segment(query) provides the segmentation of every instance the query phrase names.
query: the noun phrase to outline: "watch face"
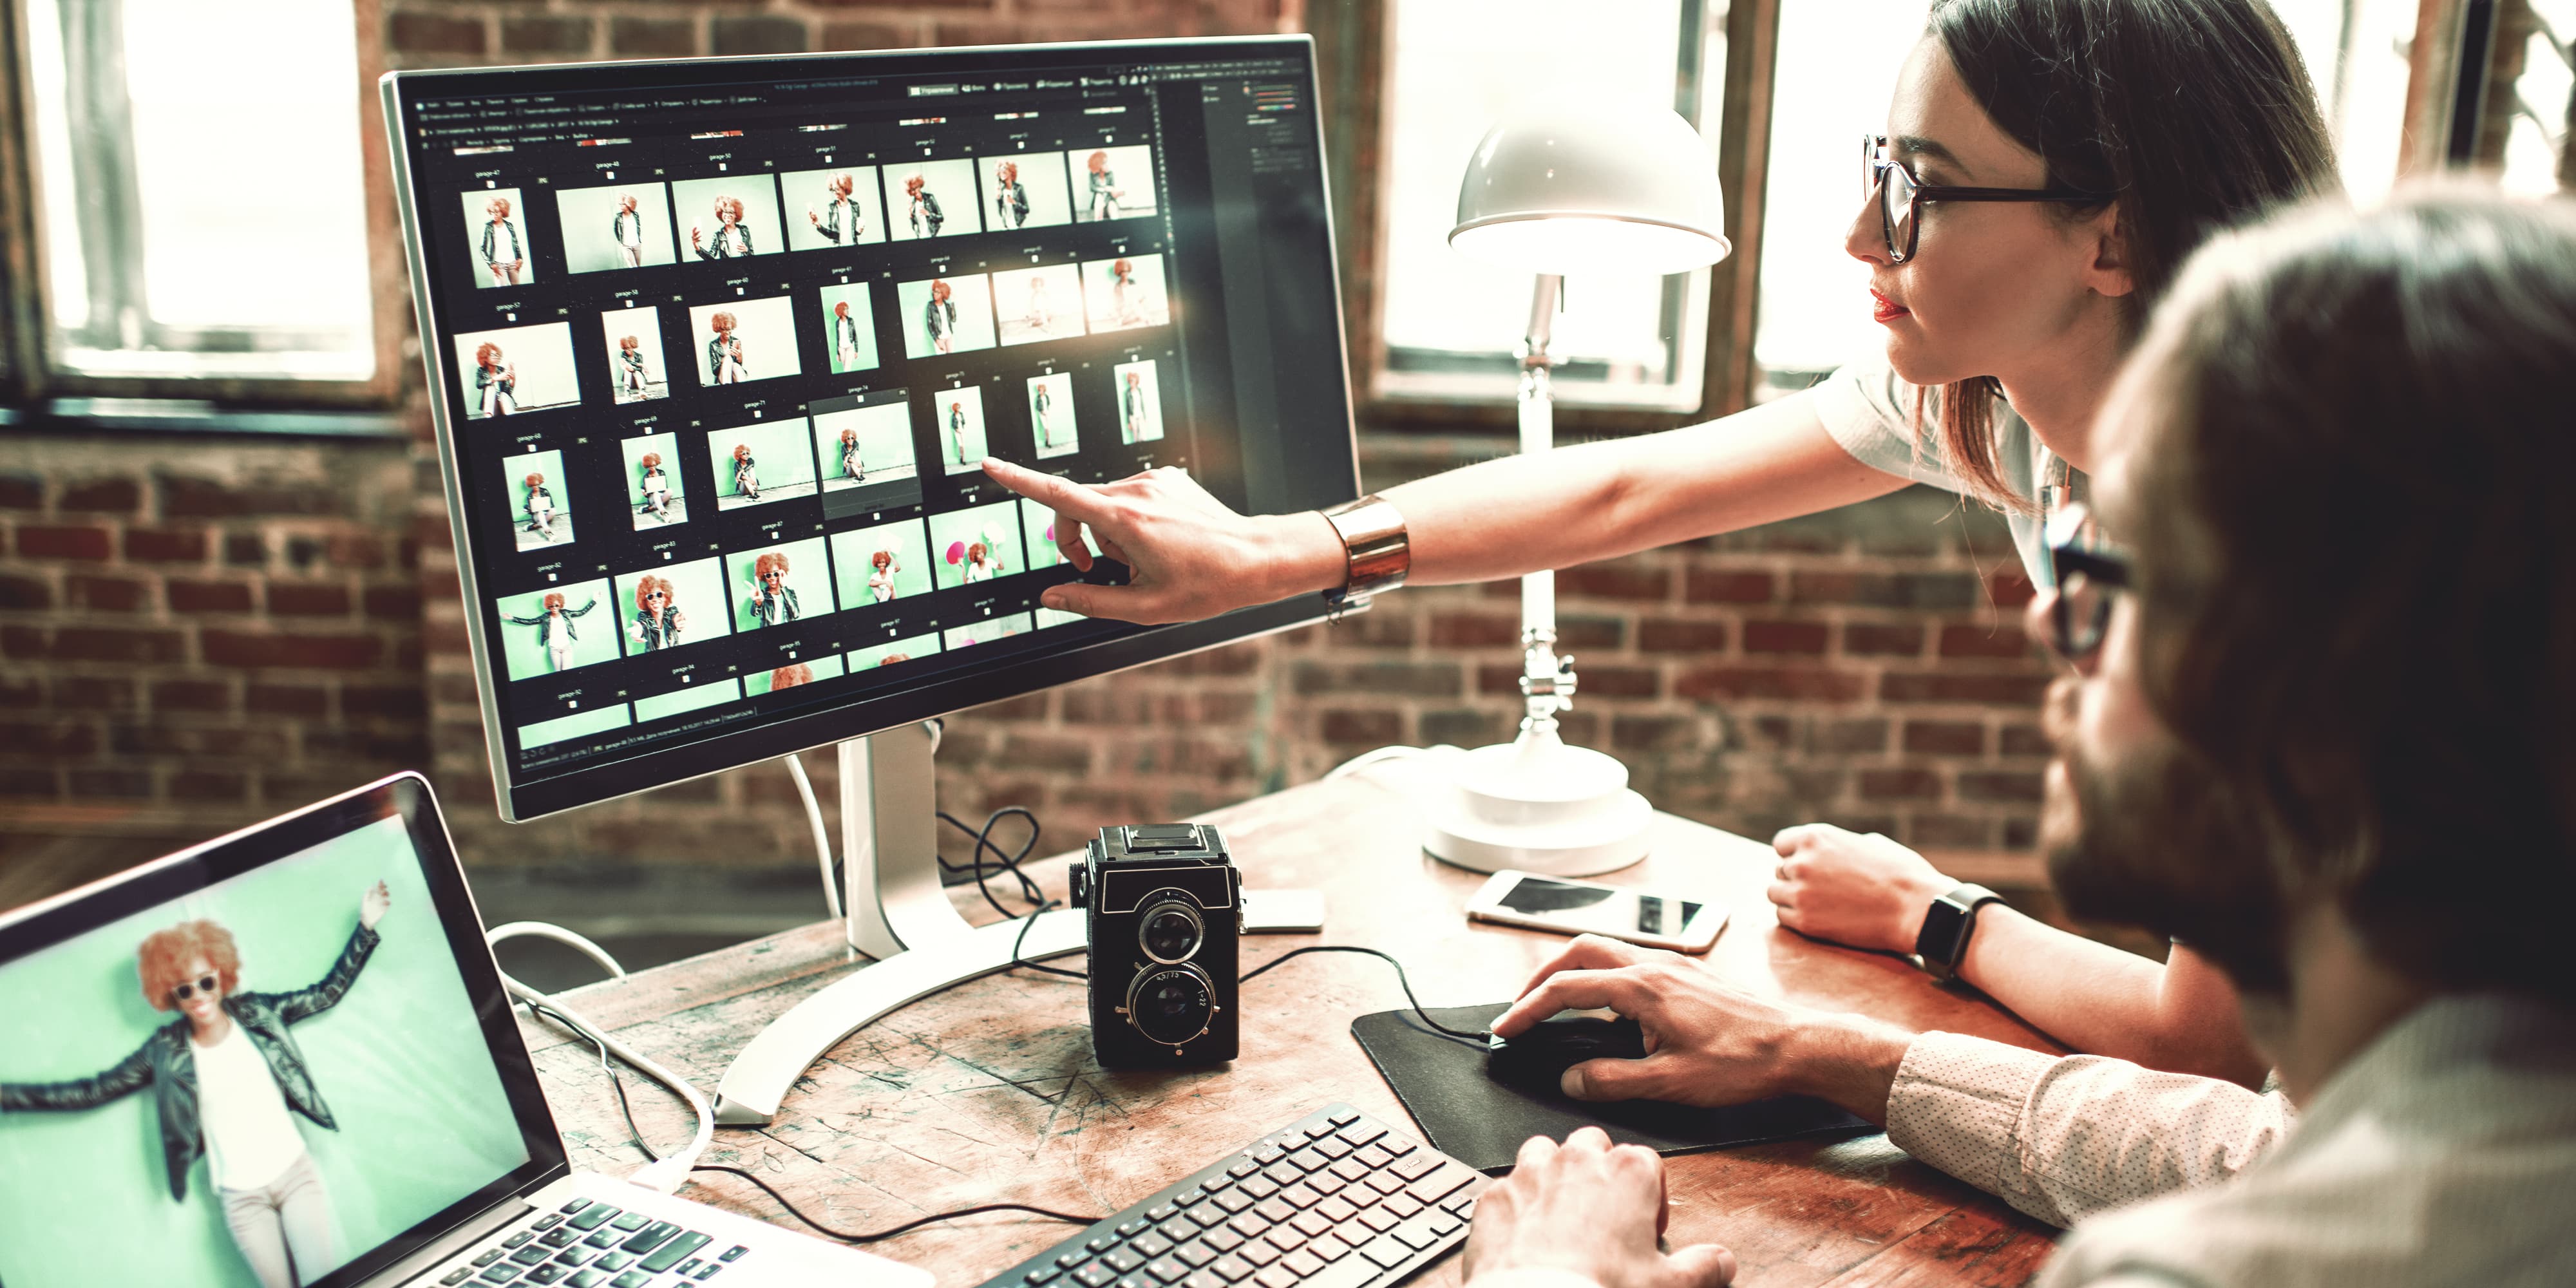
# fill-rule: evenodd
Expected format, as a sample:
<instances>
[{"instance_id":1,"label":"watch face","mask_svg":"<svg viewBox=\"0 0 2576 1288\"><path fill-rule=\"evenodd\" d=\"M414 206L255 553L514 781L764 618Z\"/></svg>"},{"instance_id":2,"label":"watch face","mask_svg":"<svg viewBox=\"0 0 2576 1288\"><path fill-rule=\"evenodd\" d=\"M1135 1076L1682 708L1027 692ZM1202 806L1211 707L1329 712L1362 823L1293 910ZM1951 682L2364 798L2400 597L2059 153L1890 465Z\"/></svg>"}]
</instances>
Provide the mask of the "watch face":
<instances>
[{"instance_id":1,"label":"watch face","mask_svg":"<svg viewBox=\"0 0 2576 1288\"><path fill-rule=\"evenodd\" d=\"M1937 967L1940 974L1947 975L1956 962L1960 946L1960 930L1966 917L1963 910L1946 899L1937 899L1929 906L1915 949L1927 967Z\"/></svg>"}]
</instances>

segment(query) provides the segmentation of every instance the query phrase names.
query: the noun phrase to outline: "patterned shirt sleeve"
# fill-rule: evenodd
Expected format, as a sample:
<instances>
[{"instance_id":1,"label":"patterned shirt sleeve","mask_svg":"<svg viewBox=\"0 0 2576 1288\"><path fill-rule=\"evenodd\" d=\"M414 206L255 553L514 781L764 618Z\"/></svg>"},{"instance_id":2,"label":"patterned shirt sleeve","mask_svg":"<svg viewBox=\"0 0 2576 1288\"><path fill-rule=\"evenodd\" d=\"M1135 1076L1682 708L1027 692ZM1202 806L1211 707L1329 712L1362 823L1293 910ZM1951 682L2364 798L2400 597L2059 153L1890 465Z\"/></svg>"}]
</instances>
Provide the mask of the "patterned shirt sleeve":
<instances>
[{"instance_id":1,"label":"patterned shirt sleeve","mask_svg":"<svg viewBox=\"0 0 2576 1288\"><path fill-rule=\"evenodd\" d=\"M2124 1061L2085 1055L2058 1057L1958 1034L1927 1032L1915 1038L1896 1074L1887 1106L1889 1140L1924 1162L2003 1198L2024 1213L2062 1227L2097 1212L2230 1179L2277 1144L2289 1127L2293 1111L2280 1093L2257 1093L2223 1080L2156 1071Z\"/></svg>"}]
</instances>

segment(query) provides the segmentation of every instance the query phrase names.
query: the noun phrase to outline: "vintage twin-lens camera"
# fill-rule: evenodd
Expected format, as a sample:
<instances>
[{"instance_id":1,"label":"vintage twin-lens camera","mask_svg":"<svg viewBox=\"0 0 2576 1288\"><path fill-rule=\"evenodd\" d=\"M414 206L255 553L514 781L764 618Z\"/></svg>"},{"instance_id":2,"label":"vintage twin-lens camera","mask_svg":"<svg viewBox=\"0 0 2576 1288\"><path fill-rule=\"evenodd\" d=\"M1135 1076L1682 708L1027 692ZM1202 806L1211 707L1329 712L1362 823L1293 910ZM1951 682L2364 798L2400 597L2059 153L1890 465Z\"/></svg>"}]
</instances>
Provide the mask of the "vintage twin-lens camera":
<instances>
[{"instance_id":1,"label":"vintage twin-lens camera","mask_svg":"<svg viewBox=\"0 0 2576 1288\"><path fill-rule=\"evenodd\" d=\"M1104 827L1072 874L1072 903L1085 909L1089 951L1089 1012L1097 1060L1108 1068L1166 1067L1230 1061L1238 1052L1237 984L1241 927L1241 879L1217 828L1203 823Z\"/></svg>"}]
</instances>

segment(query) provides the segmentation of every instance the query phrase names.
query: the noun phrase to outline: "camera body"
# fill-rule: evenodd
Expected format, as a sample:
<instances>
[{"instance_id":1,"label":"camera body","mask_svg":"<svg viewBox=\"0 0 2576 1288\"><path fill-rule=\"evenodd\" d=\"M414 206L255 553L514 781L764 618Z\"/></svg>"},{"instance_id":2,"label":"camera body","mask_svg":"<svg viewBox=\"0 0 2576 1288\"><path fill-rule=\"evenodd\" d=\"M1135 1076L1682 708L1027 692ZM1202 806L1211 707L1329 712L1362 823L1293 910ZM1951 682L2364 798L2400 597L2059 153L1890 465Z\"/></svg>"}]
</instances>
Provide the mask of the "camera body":
<instances>
[{"instance_id":1,"label":"camera body","mask_svg":"<svg viewBox=\"0 0 2576 1288\"><path fill-rule=\"evenodd\" d=\"M1204 824L1157 824L1103 827L1072 874L1072 902L1083 909L1090 956L1088 987L1089 1013L1096 1057L1104 1068L1178 1067L1232 1061L1239 1047L1238 984L1242 922L1241 879L1217 827Z\"/></svg>"}]
</instances>

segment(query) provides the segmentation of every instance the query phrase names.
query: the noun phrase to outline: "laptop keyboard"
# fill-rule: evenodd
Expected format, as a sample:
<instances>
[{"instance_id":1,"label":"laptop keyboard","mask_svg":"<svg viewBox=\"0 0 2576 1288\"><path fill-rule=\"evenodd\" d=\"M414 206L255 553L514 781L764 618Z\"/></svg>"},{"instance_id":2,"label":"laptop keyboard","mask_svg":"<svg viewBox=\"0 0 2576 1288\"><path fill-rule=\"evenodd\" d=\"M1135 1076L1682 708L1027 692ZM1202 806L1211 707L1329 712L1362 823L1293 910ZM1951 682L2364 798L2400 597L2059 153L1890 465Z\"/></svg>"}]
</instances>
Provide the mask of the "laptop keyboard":
<instances>
[{"instance_id":1,"label":"laptop keyboard","mask_svg":"<svg viewBox=\"0 0 2576 1288\"><path fill-rule=\"evenodd\" d=\"M1332 1104L1217 1160L1190 1176L985 1282L984 1288L1356 1288L1399 1283L1464 1241L1476 1196L1491 1183L1487 1177L1344 1104Z\"/></svg>"},{"instance_id":2,"label":"laptop keyboard","mask_svg":"<svg viewBox=\"0 0 2576 1288\"><path fill-rule=\"evenodd\" d=\"M557 1210L525 1223L433 1281L444 1288L485 1288L490 1285L533 1285L543 1288L678 1288L715 1280L725 1269L747 1257L750 1248L740 1244L717 1248L709 1235L608 1204L575 1197Z\"/></svg>"}]
</instances>

